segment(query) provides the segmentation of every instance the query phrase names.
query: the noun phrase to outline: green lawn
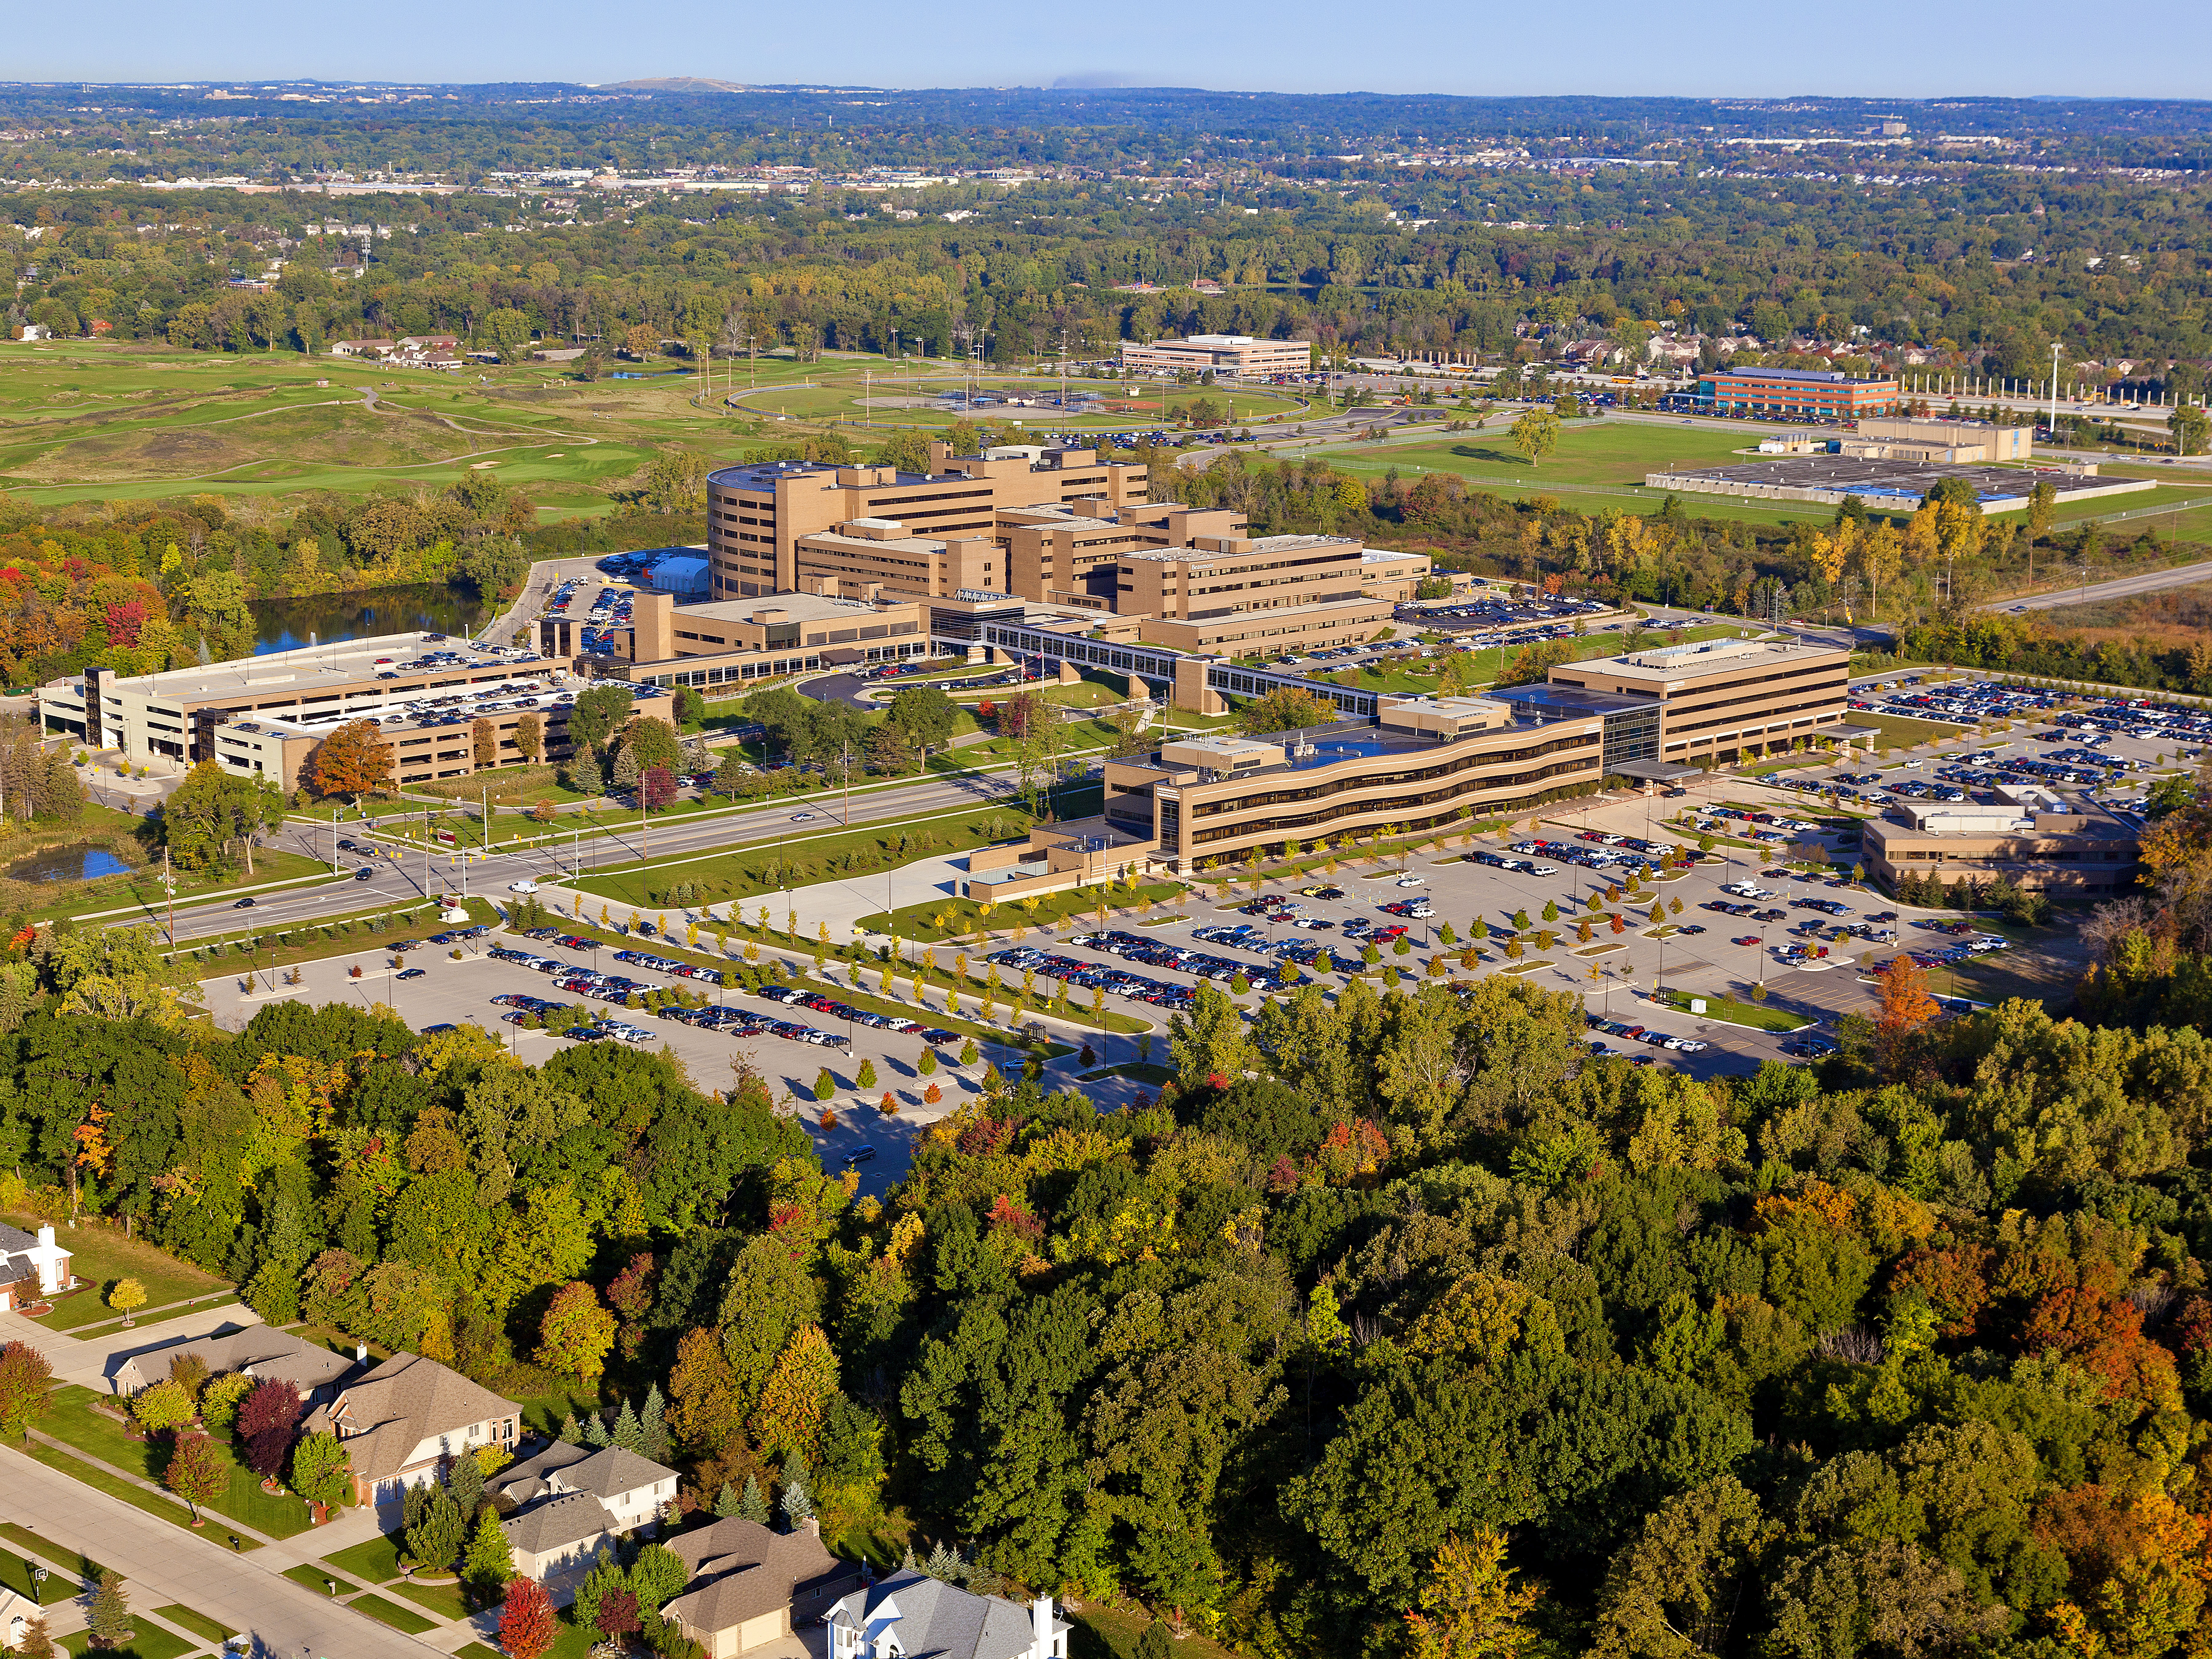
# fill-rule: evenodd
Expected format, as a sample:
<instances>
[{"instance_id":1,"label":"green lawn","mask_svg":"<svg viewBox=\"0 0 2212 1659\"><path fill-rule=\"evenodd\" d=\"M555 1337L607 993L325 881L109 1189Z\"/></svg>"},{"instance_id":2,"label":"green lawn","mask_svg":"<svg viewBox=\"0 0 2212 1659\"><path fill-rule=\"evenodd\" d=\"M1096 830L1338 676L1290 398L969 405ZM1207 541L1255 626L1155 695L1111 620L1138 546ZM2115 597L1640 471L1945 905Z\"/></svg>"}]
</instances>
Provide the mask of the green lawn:
<instances>
[{"instance_id":1,"label":"green lawn","mask_svg":"<svg viewBox=\"0 0 2212 1659\"><path fill-rule=\"evenodd\" d=\"M610 915L619 921L623 908L659 908L678 883L695 890L698 904L740 900L773 903L784 884L776 878L776 866L790 866L794 885L855 873L875 874L919 858L939 856L1024 836L1033 820L1018 803L1008 802L928 817L843 829L833 824L782 841L585 877L573 886L608 901Z\"/></svg>"},{"instance_id":2,"label":"green lawn","mask_svg":"<svg viewBox=\"0 0 2212 1659\"><path fill-rule=\"evenodd\" d=\"M1157 1088L1174 1080L1176 1074L1170 1068L1154 1063L1132 1061L1082 1073L1079 1081L1097 1082L1119 1077L1127 1077Z\"/></svg>"},{"instance_id":3,"label":"green lawn","mask_svg":"<svg viewBox=\"0 0 2212 1659\"><path fill-rule=\"evenodd\" d=\"M398 1576L399 1539L395 1535L382 1535L322 1558L326 1565L374 1585Z\"/></svg>"},{"instance_id":4,"label":"green lawn","mask_svg":"<svg viewBox=\"0 0 2212 1659\"><path fill-rule=\"evenodd\" d=\"M466 1617L471 1611L460 1583L443 1584L401 1583L391 1586L392 1592L427 1609L442 1620L449 1622Z\"/></svg>"},{"instance_id":5,"label":"green lawn","mask_svg":"<svg viewBox=\"0 0 2212 1659\"><path fill-rule=\"evenodd\" d=\"M75 1228L58 1228L58 1237L72 1252L72 1270L88 1286L64 1296L40 1322L52 1329L71 1330L117 1317L114 1310L105 1305L105 1294L120 1277L136 1277L148 1292L148 1309L231 1288L220 1279L102 1223L86 1220ZM33 1231L40 1224L36 1217L10 1214L4 1218L17 1226Z\"/></svg>"},{"instance_id":6,"label":"green lawn","mask_svg":"<svg viewBox=\"0 0 2212 1659\"><path fill-rule=\"evenodd\" d=\"M203 1644L141 1620L133 1638L120 1648L106 1650L106 1659L177 1659ZM81 1631L57 1639L55 1646L81 1659L91 1645L90 1632Z\"/></svg>"},{"instance_id":7,"label":"green lawn","mask_svg":"<svg viewBox=\"0 0 2212 1659\"><path fill-rule=\"evenodd\" d=\"M70 1599L79 1588L71 1575L49 1566L43 1585L34 1578L33 1565L48 1565L44 1562L33 1563L10 1552L0 1551L0 1589L7 1589L46 1606Z\"/></svg>"},{"instance_id":8,"label":"green lawn","mask_svg":"<svg viewBox=\"0 0 2212 1659\"><path fill-rule=\"evenodd\" d=\"M352 1594L361 1587L313 1564L300 1564L285 1570L283 1576L318 1594L329 1594L328 1584L335 1583L339 1595Z\"/></svg>"},{"instance_id":9,"label":"green lawn","mask_svg":"<svg viewBox=\"0 0 2212 1659\"><path fill-rule=\"evenodd\" d=\"M191 1300L149 1315L142 1312L133 1319L129 1329L142 1330L156 1328L169 1322L222 1306L238 1305L238 1298L228 1291ZM74 1328L81 1332L98 1330L103 1334L118 1333L124 1328L121 1319L109 1310L110 1318Z\"/></svg>"},{"instance_id":10,"label":"green lawn","mask_svg":"<svg viewBox=\"0 0 2212 1659\"><path fill-rule=\"evenodd\" d=\"M53 1408L40 1425L46 1433L109 1465L143 1478L158 1481L167 1447L165 1439L134 1440L120 1420L94 1403L100 1397L82 1387L70 1384L53 1392ZM289 1492L274 1495L262 1492L258 1478L236 1461L223 1439L212 1442L228 1467L228 1491L204 1507L207 1511L240 1522L270 1537L288 1537L306 1530L311 1523L306 1503Z\"/></svg>"},{"instance_id":11,"label":"green lawn","mask_svg":"<svg viewBox=\"0 0 2212 1659\"><path fill-rule=\"evenodd\" d=\"M202 1637L209 1643L221 1644L237 1633L214 1620L181 1605L173 1604L152 1609L155 1616Z\"/></svg>"},{"instance_id":12,"label":"green lawn","mask_svg":"<svg viewBox=\"0 0 2212 1659\"><path fill-rule=\"evenodd\" d=\"M1752 1002L1741 1002L1729 998L1708 995L1702 997L1706 1007L1700 1018L1776 1033L1787 1033L1802 1030L1814 1022L1803 1017ZM1680 1012L1689 1012L1689 994L1668 992L1665 999L1667 1005Z\"/></svg>"},{"instance_id":13,"label":"green lawn","mask_svg":"<svg viewBox=\"0 0 2212 1659\"><path fill-rule=\"evenodd\" d=\"M417 1635L435 1628L437 1622L376 1595L366 1594L346 1603L349 1607L380 1622L409 1634Z\"/></svg>"},{"instance_id":14,"label":"green lawn","mask_svg":"<svg viewBox=\"0 0 2212 1659\"><path fill-rule=\"evenodd\" d=\"M1972 732L1970 728L1902 717L1850 711L1849 724L1872 727L1880 733L1878 747L1915 747L1923 744L1955 737Z\"/></svg>"},{"instance_id":15,"label":"green lawn","mask_svg":"<svg viewBox=\"0 0 2212 1659\"><path fill-rule=\"evenodd\" d=\"M856 927L874 933L893 933L902 940L932 943L971 935L987 928L997 930L1055 924L1073 919L1095 918L1101 891L1095 889L1066 890L1040 896L1033 911L1019 900L992 907L988 915L975 900L946 898L902 908L893 913L874 912L860 917ZM1118 884L1111 889L1107 905L1109 912L1141 903L1173 904L1189 890L1179 882L1142 884L1133 895Z\"/></svg>"},{"instance_id":16,"label":"green lawn","mask_svg":"<svg viewBox=\"0 0 2212 1659\"><path fill-rule=\"evenodd\" d=\"M33 1565L43 1564L60 1571L75 1583L89 1583L97 1574L99 1565L73 1550L65 1549L27 1528L13 1522L0 1522L0 1537L21 1548Z\"/></svg>"},{"instance_id":17,"label":"green lawn","mask_svg":"<svg viewBox=\"0 0 2212 1659\"><path fill-rule=\"evenodd\" d=\"M183 1503L142 1489L123 1478L43 1444L33 1443L23 1448L28 1456L86 1485L180 1527L190 1528L191 1517ZM259 1548L259 1540L240 1539L242 1547Z\"/></svg>"}]
</instances>

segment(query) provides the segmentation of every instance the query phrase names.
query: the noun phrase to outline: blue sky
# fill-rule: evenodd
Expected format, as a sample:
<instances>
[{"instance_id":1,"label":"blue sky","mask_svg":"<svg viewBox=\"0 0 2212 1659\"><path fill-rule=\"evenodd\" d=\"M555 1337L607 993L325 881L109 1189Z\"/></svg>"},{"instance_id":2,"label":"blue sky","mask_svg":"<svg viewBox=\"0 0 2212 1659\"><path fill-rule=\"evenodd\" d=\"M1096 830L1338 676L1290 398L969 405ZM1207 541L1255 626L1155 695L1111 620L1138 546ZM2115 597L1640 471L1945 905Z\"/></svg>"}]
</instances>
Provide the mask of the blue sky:
<instances>
[{"instance_id":1,"label":"blue sky","mask_svg":"<svg viewBox=\"0 0 2212 1659\"><path fill-rule=\"evenodd\" d=\"M2212 96L2212 7L2170 6L2124 20L2043 0L1961 9L1875 0L1842 10L1779 7L1769 0L1694 0L1688 5L1586 0L1570 7L1415 0L1370 7L1301 0L1121 11L1064 3L980 0L946 8L857 0L836 8L671 0L635 10L580 0L452 3L392 0L368 12L333 12L270 0L234 0L207 11L161 0L104 0L89 19L64 7L31 7L10 18L4 75L23 79L363 78L453 82L616 79L684 73L746 82L928 86L1048 85L1068 76L1243 90L1686 95L1723 94Z\"/></svg>"}]
</instances>

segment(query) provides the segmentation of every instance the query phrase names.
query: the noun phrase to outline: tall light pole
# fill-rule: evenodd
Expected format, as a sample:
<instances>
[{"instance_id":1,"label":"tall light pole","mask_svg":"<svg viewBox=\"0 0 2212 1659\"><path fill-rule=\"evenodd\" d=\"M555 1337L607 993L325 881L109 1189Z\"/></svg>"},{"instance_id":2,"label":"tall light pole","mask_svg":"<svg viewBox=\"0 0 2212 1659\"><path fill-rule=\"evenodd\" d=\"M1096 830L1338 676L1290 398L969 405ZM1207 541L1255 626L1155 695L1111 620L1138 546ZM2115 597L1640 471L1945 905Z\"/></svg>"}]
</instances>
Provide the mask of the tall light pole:
<instances>
[{"instance_id":1,"label":"tall light pole","mask_svg":"<svg viewBox=\"0 0 2212 1659\"><path fill-rule=\"evenodd\" d=\"M2051 403L2051 428L2053 443L2057 442L2057 395L2059 379L2059 362L2062 351L2062 343L2054 340L2051 349L2053 363Z\"/></svg>"}]
</instances>

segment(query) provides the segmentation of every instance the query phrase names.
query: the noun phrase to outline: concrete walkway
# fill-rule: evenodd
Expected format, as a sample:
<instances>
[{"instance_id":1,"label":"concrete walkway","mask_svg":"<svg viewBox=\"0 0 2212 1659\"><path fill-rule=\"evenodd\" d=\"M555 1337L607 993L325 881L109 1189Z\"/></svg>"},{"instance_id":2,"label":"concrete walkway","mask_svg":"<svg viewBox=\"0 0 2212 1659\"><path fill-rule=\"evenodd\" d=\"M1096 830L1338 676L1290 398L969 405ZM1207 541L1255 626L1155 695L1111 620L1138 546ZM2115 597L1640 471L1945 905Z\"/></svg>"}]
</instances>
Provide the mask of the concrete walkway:
<instances>
[{"instance_id":1,"label":"concrete walkway","mask_svg":"<svg viewBox=\"0 0 2212 1659\"><path fill-rule=\"evenodd\" d=\"M281 1576L282 1562L258 1559L265 1551L234 1555L215 1538L187 1531L46 1468L11 1448L0 1447L0 1512L64 1550L77 1552L123 1574L135 1609L180 1604L252 1638L254 1655L276 1659L419 1659L437 1649L353 1612ZM325 1528L314 1535L319 1547L331 1537Z\"/></svg>"},{"instance_id":2,"label":"concrete walkway","mask_svg":"<svg viewBox=\"0 0 2212 1659\"><path fill-rule=\"evenodd\" d=\"M197 1310L152 1325L142 1324L127 1331L117 1326L83 1338L50 1330L34 1321L13 1313L0 1313L0 1341L22 1340L45 1355L58 1382L80 1384L103 1395L112 1391L107 1379L114 1363L131 1354L150 1352L227 1328L240 1328L262 1322L259 1316L248 1307L234 1302Z\"/></svg>"}]
</instances>

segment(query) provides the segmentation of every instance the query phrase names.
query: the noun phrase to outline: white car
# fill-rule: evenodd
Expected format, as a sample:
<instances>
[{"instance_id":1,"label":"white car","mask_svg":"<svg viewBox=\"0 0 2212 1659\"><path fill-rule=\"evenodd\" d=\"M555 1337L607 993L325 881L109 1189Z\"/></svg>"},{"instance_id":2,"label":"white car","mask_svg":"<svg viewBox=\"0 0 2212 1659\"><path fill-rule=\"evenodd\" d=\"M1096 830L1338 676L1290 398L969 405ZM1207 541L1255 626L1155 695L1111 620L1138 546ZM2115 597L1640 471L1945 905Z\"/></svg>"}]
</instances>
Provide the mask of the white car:
<instances>
[{"instance_id":1,"label":"white car","mask_svg":"<svg viewBox=\"0 0 2212 1659\"><path fill-rule=\"evenodd\" d=\"M1528 866L1528 872L1540 877L1551 876L1558 873L1558 866L1541 862L1534 862Z\"/></svg>"},{"instance_id":2,"label":"white car","mask_svg":"<svg viewBox=\"0 0 2212 1659\"><path fill-rule=\"evenodd\" d=\"M1909 758L1902 763L1904 769L1912 770L1922 769L1924 762L1917 758Z\"/></svg>"},{"instance_id":3,"label":"white car","mask_svg":"<svg viewBox=\"0 0 2212 1659\"><path fill-rule=\"evenodd\" d=\"M1417 874L1407 873L1397 878L1395 884L1401 888L1418 887L1426 884L1424 878Z\"/></svg>"},{"instance_id":4,"label":"white car","mask_svg":"<svg viewBox=\"0 0 2212 1659\"><path fill-rule=\"evenodd\" d=\"M514 893L525 895L534 894L539 890L538 884L534 878L524 878L508 884L508 890Z\"/></svg>"},{"instance_id":5,"label":"white car","mask_svg":"<svg viewBox=\"0 0 2212 1659\"><path fill-rule=\"evenodd\" d=\"M801 822L811 820L815 815L811 812L799 812L790 815L790 822Z\"/></svg>"}]
</instances>

